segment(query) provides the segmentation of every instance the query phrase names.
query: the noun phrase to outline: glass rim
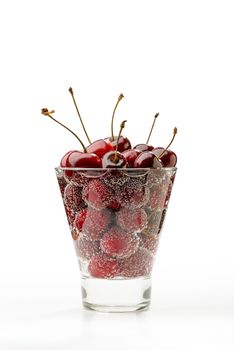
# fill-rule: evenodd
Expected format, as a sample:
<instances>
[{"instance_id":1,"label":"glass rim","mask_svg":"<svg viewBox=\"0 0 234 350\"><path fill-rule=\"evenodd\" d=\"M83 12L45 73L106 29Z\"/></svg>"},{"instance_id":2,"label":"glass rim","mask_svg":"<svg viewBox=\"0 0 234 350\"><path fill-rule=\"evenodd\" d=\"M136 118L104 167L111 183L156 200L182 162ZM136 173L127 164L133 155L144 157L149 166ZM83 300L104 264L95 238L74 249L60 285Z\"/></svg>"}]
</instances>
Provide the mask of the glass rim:
<instances>
[{"instance_id":1,"label":"glass rim","mask_svg":"<svg viewBox=\"0 0 234 350\"><path fill-rule=\"evenodd\" d=\"M56 170L68 171L66 170L75 171L111 171L115 170L122 171L130 171L134 172L139 171L145 171L158 170L167 172L170 171L177 171L177 167L171 167L153 168L82 168L68 167L63 167L59 166L55 167L55 171Z\"/></svg>"}]
</instances>

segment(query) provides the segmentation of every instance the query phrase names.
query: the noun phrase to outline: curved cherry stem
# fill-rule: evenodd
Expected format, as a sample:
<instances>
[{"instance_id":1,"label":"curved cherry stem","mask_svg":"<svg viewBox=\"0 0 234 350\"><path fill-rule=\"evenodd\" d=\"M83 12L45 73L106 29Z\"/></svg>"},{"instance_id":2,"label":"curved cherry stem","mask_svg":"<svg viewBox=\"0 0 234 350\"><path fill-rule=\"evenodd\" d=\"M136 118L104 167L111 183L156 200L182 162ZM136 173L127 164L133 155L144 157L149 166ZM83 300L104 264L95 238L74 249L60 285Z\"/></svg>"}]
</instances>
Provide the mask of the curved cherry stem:
<instances>
[{"instance_id":1,"label":"curved cherry stem","mask_svg":"<svg viewBox=\"0 0 234 350\"><path fill-rule=\"evenodd\" d=\"M159 113L156 113L154 117L154 119L151 127L150 132L147 139L146 144L148 144L153 130L155 125L156 120L159 115Z\"/></svg>"},{"instance_id":2,"label":"curved cherry stem","mask_svg":"<svg viewBox=\"0 0 234 350\"><path fill-rule=\"evenodd\" d=\"M114 119L115 113L119 103L122 99L125 96L121 93L119 96L114 108L112 115L111 124L111 140L114 141L114 131L113 127L114 123Z\"/></svg>"},{"instance_id":3,"label":"curved cherry stem","mask_svg":"<svg viewBox=\"0 0 234 350\"><path fill-rule=\"evenodd\" d=\"M127 121L128 120L124 120L120 125L120 129L116 143L116 147L114 159L114 162L117 162L118 160L118 153L117 153L119 141L123 128L124 130L125 124Z\"/></svg>"},{"instance_id":4,"label":"curved cherry stem","mask_svg":"<svg viewBox=\"0 0 234 350\"><path fill-rule=\"evenodd\" d=\"M68 90L70 93L72 97L73 102L74 104L79 118L84 131L89 143L91 144L91 141L89 137L83 122L78 108L74 94L72 87L71 86Z\"/></svg>"},{"instance_id":5,"label":"curved cherry stem","mask_svg":"<svg viewBox=\"0 0 234 350\"><path fill-rule=\"evenodd\" d=\"M165 153L171 145L172 144L177 133L177 128L175 127L173 131L173 136L169 144L168 145L158 157L159 160Z\"/></svg>"},{"instance_id":6,"label":"curved cherry stem","mask_svg":"<svg viewBox=\"0 0 234 350\"><path fill-rule=\"evenodd\" d=\"M60 122L51 115L56 112L54 110L50 111L46 108L43 108L41 111L42 114L49 117L54 121L63 127L75 136L76 138L80 143L85 153L87 153L87 150L84 144L78 136L69 128L65 125Z\"/></svg>"}]
</instances>

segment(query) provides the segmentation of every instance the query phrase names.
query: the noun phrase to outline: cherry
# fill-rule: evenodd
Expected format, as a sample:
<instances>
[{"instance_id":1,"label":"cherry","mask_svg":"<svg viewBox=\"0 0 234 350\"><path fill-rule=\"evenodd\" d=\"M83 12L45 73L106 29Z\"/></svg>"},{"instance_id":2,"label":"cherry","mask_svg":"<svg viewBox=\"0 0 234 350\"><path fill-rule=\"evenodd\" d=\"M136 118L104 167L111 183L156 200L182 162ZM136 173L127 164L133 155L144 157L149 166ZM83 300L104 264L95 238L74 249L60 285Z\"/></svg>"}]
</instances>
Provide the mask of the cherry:
<instances>
[{"instance_id":1,"label":"cherry","mask_svg":"<svg viewBox=\"0 0 234 350\"><path fill-rule=\"evenodd\" d=\"M137 168L161 168L162 166L161 162L158 159L151 151L147 151L142 153L135 159L134 163L134 167Z\"/></svg>"},{"instance_id":2,"label":"cherry","mask_svg":"<svg viewBox=\"0 0 234 350\"><path fill-rule=\"evenodd\" d=\"M77 214L77 215L75 219L74 224L78 231L81 232L83 227L83 225L86 219L87 215L88 208L87 210L87 208L82 210Z\"/></svg>"},{"instance_id":3,"label":"cherry","mask_svg":"<svg viewBox=\"0 0 234 350\"><path fill-rule=\"evenodd\" d=\"M78 151L74 151L76 152L75 154L76 156L74 158L74 152L71 152L68 156L66 160L66 166L68 167L93 168L100 168L101 166L101 161L99 157L95 154L89 153L87 153L87 150L85 146L81 140L73 131L63 124L54 118L52 115L55 111L54 110L50 111L46 108L43 108L41 112L42 112L42 114L47 116L54 121L66 129L75 136L83 148L84 153ZM71 164L71 154L73 154L73 164Z\"/></svg>"},{"instance_id":4,"label":"cherry","mask_svg":"<svg viewBox=\"0 0 234 350\"><path fill-rule=\"evenodd\" d=\"M116 146L116 150L115 151L111 151L107 153L103 156L102 163L103 168L122 168L128 166L128 165L125 158L121 153L117 151L121 134L122 131L125 126L126 120L120 124L120 129L119 134L117 140Z\"/></svg>"},{"instance_id":5,"label":"cherry","mask_svg":"<svg viewBox=\"0 0 234 350\"><path fill-rule=\"evenodd\" d=\"M116 151L115 152L111 151L107 153L103 156L102 163L103 168L123 168L127 166L127 163L125 158L120 152Z\"/></svg>"},{"instance_id":6,"label":"cherry","mask_svg":"<svg viewBox=\"0 0 234 350\"><path fill-rule=\"evenodd\" d=\"M149 192L148 188L147 188L140 183L133 181L129 181L131 182L127 182L125 186L121 188L115 193L116 197L115 197L121 205L121 207L131 209L135 209L144 206L147 202L149 198Z\"/></svg>"},{"instance_id":7,"label":"cherry","mask_svg":"<svg viewBox=\"0 0 234 350\"><path fill-rule=\"evenodd\" d=\"M158 155L158 158L161 160L164 167L173 167L175 166L177 161L177 157L175 153L169 150L169 148L173 142L175 137L177 133L177 129L176 126L173 130L173 136L170 142L167 147L163 150L162 150L161 154ZM152 152L157 155L159 147Z\"/></svg>"},{"instance_id":8,"label":"cherry","mask_svg":"<svg viewBox=\"0 0 234 350\"><path fill-rule=\"evenodd\" d=\"M86 235L87 239L93 240L97 240L100 239L107 228L109 226L111 217L110 212L106 210L98 210L90 208L88 208L86 217L82 226L83 233Z\"/></svg>"},{"instance_id":9,"label":"cherry","mask_svg":"<svg viewBox=\"0 0 234 350\"><path fill-rule=\"evenodd\" d=\"M67 159L67 167L78 168L100 168L101 166L101 160L96 154L88 153L84 153L77 151L73 151L75 152L70 153Z\"/></svg>"},{"instance_id":10,"label":"cherry","mask_svg":"<svg viewBox=\"0 0 234 350\"><path fill-rule=\"evenodd\" d=\"M64 194L64 201L65 207L69 209L74 212L78 212L79 210L83 208L83 204L82 195L80 188L71 184L68 184L65 189Z\"/></svg>"},{"instance_id":11,"label":"cherry","mask_svg":"<svg viewBox=\"0 0 234 350\"><path fill-rule=\"evenodd\" d=\"M152 210L161 210L164 208L164 204L165 196L162 189L162 185L153 185L150 190L150 196L149 200L146 205L146 206Z\"/></svg>"},{"instance_id":12,"label":"cherry","mask_svg":"<svg viewBox=\"0 0 234 350\"><path fill-rule=\"evenodd\" d=\"M117 151L122 152L124 152L126 150L131 149L131 144L128 138L124 136L121 136L119 139L118 145L117 147ZM114 148L116 148L117 142L117 136L116 136L112 139L114 140L110 139L109 139L111 142Z\"/></svg>"},{"instance_id":13,"label":"cherry","mask_svg":"<svg viewBox=\"0 0 234 350\"><path fill-rule=\"evenodd\" d=\"M146 144L138 144L132 148L135 149L136 149L142 152L149 151L153 150L154 148L153 146Z\"/></svg>"},{"instance_id":14,"label":"cherry","mask_svg":"<svg viewBox=\"0 0 234 350\"><path fill-rule=\"evenodd\" d=\"M83 198L86 202L89 205L94 208L99 209L103 209L108 207L111 203L115 197L114 198L114 193L112 189L108 187L99 179L92 179L85 187L84 185L83 194Z\"/></svg>"},{"instance_id":15,"label":"cherry","mask_svg":"<svg viewBox=\"0 0 234 350\"><path fill-rule=\"evenodd\" d=\"M134 164L135 159L141 154L141 151L138 149L129 149L127 150L123 152L122 151L122 155L123 155L125 159L128 164L129 167L132 168Z\"/></svg>"},{"instance_id":16,"label":"cherry","mask_svg":"<svg viewBox=\"0 0 234 350\"><path fill-rule=\"evenodd\" d=\"M107 254L112 257L122 258L126 258L135 253L138 248L139 242L139 238L134 234L129 233L131 232L126 232L116 226L114 226L106 232L100 242L100 246L103 252Z\"/></svg>"},{"instance_id":17,"label":"cherry","mask_svg":"<svg viewBox=\"0 0 234 350\"><path fill-rule=\"evenodd\" d=\"M119 226L123 229L129 232L138 232L142 231L147 224L147 215L144 209L138 209L132 210L125 208L119 211L116 215L116 221Z\"/></svg>"},{"instance_id":18,"label":"cherry","mask_svg":"<svg viewBox=\"0 0 234 350\"><path fill-rule=\"evenodd\" d=\"M89 263L88 270L91 275L92 276L98 278L113 278L120 274L120 265L116 259L108 257L108 256L102 253L99 254L95 255L91 258L91 259Z\"/></svg>"},{"instance_id":19,"label":"cherry","mask_svg":"<svg viewBox=\"0 0 234 350\"><path fill-rule=\"evenodd\" d=\"M95 154L100 158L102 158L107 152L115 150L114 149L114 147L110 141L111 140L105 139L101 139L92 143L87 147L87 151L90 153L94 153Z\"/></svg>"},{"instance_id":20,"label":"cherry","mask_svg":"<svg viewBox=\"0 0 234 350\"><path fill-rule=\"evenodd\" d=\"M151 273L153 262L153 255L147 250L143 248L140 248L136 253L132 255L128 258L124 260L122 265L121 274L122 276L131 278L138 277L143 276L141 277L147 276Z\"/></svg>"},{"instance_id":21,"label":"cherry","mask_svg":"<svg viewBox=\"0 0 234 350\"><path fill-rule=\"evenodd\" d=\"M177 161L177 157L175 153L174 152L170 150L166 150L162 147L157 147L151 152L153 153L158 157L160 157L160 161L162 162L163 167L172 167L176 166Z\"/></svg>"},{"instance_id":22,"label":"cherry","mask_svg":"<svg viewBox=\"0 0 234 350\"><path fill-rule=\"evenodd\" d=\"M81 235L77 241L76 242L75 247L78 258L79 257L83 259L87 260L91 259L93 255L97 254L99 251L99 242L97 241L91 241L87 239L85 235Z\"/></svg>"},{"instance_id":23,"label":"cherry","mask_svg":"<svg viewBox=\"0 0 234 350\"><path fill-rule=\"evenodd\" d=\"M68 151L63 157L60 162L60 166L62 167L66 167L67 166L66 162L67 164L67 159L69 155L73 152L75 151L72 150L70 151Z\"/></svg>"}]
</instances>

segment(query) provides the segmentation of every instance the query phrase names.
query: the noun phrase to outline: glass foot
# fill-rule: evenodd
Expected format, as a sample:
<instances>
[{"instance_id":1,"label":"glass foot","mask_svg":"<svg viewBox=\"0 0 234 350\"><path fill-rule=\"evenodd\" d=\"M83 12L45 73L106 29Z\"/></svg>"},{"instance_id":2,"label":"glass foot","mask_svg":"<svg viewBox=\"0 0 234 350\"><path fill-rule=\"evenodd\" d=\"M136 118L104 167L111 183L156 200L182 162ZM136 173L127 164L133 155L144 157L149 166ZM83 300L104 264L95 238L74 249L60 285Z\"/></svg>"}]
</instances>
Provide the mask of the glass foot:
<instances>
[{"instance_id":1,"label":"glass foot","mask_svg":"<svg viewBox=\"0 0 234 350\"><path fill-rule=\"evenodd\" d=\"M82 278L82 298L84 307L93 310L101 312L130 312L147 310L150 304L151 288L151 282L150 278L121 279L116 279L112 280L92 278L86 277L88 278Z\"/></svg>"}]
</instances>

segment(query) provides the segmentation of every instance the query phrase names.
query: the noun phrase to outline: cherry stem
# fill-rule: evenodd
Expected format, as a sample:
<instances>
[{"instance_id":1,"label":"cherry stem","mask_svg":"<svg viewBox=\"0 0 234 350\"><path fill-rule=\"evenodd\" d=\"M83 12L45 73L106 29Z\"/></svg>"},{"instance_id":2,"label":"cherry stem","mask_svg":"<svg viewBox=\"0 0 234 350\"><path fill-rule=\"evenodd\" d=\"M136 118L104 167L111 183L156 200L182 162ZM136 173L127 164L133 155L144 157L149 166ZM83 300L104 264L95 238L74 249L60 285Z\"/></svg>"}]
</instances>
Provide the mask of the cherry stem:
<instances>
[{"instance_id":1,"label":"cherry stem","mask_svg":"<svg viewBox=\"0 0 234 350\"><path fill-rule=\"evenodd\" d=\"M72 97L73 101L74 104L79 118L82 125L83 129L85 133L89 143L91 144L91 141L89 137L83 122L78 108L74 94L72 87L71 87L68 89Z\"/></svg>"},{"instance_id":2,"label":"cherry stem","mask_svg":"<svg viewBox=\"0 0 234 350\"><path fill-rule=\"evenodd\" d=\"M63 124L57 120L51 115L56 112L54 110L50 111L46 108L43 108L41 111L42 114L49 117L54 121L66 129L75 136L82 146L83 149L86 154L87 152L87 150L84 144L81 140L73 131Z\"/></svg>"},{"instance_id":3,"label":"cherry stem","mask_svg":"<svg viewBox=\"0 0 234 350\"><path fill-rule=\"evenodd\" d=\"M172 144L177 133L177 128L175 127L173 131L173 136L169 144L168 145L159 156L158 159L160 159L165 153L171 145Z\"/></svg>"},{"instance_id":4,"label":"cherry stem","mask_svg":"<svg viewBox=\"0 0 234 350\"><path fill-rule=\"evenodd\" d=\"M115 113L119 103L122 99L125 96L121 93L119 96L114 108L112 116L111 125L111 140L114 141L114 132L113 128L114 120Z\"/></svg>"},{"instance_id":5,"label":"cherry stem","mask_svg":"<svg viewBox=\"0 0 234 350\"><path fill-rule=\"evenodd\" d=\"M156 120L159 115L159 113L156 113L154 117L154 118L150 131L148 138L146 142L147 145L149 141L151 136L152 132L153 131Z\"/></svg>"},{"instance_id":6,"label":"cherry stem","mask_svg":"<svg viewBox=\"0 0 234 350\"><path fill-rule=\"evenodd\" d=\"M114 158L114 162L117 162L118 160L118 152L117 154L118 150L118 146L120 137L123 129L124 129L125 125L125 124L127 121L128 120L124 120L120 125L120 129L116 143L116 148Z\"/></svg>"}]
</instances>

